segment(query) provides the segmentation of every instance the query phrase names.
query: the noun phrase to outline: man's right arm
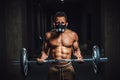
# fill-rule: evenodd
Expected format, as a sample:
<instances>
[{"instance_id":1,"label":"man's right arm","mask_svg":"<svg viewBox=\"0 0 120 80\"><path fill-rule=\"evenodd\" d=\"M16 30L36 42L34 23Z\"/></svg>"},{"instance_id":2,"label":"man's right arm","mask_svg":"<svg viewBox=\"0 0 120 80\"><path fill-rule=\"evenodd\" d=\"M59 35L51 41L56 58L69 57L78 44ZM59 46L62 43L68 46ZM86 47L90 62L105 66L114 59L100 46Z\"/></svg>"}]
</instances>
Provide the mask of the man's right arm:
<instances>
[{"instance_id":1,"label":"man's right arm","mask_svg":"<svg viewBox=\"0 0 120 80\"><path fill-rule=\"evenodd\" d=\"M43 59L47 59L49 55L48 51L49 53L49 48L47 44L47 42L45 42L42 49L41 53L41 57L39 58Z\"/></svg>"},{"instance_id":2,"label":"man's right arm","mask_svg":"<svg viewBox=\"0 0 120 80\"><path fill-rule=\"evenodd\" d=\"M44 60L48 58L49 54L49 49L50 49L48 45L48 40L46 38L48 37L45 37L44 43L42 49L40 58L37 58L37 61L40 62L44 62Z\"/></svg>"}]
</instances>

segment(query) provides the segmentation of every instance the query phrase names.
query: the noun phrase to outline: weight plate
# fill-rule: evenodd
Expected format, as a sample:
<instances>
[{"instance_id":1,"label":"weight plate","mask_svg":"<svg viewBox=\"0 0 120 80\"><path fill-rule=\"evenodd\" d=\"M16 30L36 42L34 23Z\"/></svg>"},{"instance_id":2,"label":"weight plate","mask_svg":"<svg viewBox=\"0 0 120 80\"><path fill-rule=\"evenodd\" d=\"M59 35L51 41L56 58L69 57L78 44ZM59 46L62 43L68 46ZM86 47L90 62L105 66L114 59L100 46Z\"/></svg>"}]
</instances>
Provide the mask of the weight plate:
<instances>
[{"instance_id":1,"label":"weight plate","mask_svg":"<svg viewBox=\"0 0 120 80\"><path fill-rule=\"evenodd\" d=\"M92 59L93 57L93 70L96 75L99 71L99 67L100 59L100 50L98 46L96 45L94 45L93 48Z\"/></svg>"},{"instance_id":2,"label":"weight plate","mask_svg":"<svg viewBox=\"0 0 120 80\"><path fill-rule=\"evenodd\" d=\"M21 58L21 70L24 75L27 76L28 72L28 61L27 52L26 48L22 48L21 53L20 60Z\"/></svg>"}]
</instances>

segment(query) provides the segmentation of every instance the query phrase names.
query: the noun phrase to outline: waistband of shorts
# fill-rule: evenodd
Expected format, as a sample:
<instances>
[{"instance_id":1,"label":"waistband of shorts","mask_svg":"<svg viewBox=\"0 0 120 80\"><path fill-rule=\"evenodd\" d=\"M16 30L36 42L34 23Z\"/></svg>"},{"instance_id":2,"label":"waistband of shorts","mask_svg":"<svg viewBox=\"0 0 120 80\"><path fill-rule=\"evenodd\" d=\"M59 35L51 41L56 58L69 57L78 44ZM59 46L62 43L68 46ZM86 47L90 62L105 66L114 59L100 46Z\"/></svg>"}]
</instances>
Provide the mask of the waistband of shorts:
<instances>
[{"instance_id":1,"label":"waistband of shorts","mask_svg":"<svg viewBox=\"0 0 120 80\"><path fill-rule=\"evenodd\" d=\"M60 65L61 64L51 64L59 68L62 68L63 66L63 68L71 66L71 62L68 62L68 63Z\"/></svg>"}]
</instances>

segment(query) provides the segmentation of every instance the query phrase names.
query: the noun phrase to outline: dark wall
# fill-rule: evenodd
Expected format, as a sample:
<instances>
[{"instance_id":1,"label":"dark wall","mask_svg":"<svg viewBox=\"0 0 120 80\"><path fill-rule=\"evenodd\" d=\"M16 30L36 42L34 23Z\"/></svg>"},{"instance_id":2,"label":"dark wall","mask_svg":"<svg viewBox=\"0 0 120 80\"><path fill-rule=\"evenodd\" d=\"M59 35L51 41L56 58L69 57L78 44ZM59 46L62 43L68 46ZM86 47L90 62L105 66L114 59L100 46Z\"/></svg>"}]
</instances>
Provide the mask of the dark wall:
<instances>
[{"instance_id":1,"label":"dark wall","mask_svg":"<svg viewBox=\"0 0 120 80\"><path fill-rule=\"evenodd\" d=\"M24 3L27 3L23 0L5 0L4 7L4 19L3 17L4 21L5 35L6 40L2 40L5 41L6 45L5 47L6 51L6 57L5 55L6 64L6 68L8 68L4 70L7 70L7 75L6 75L7 77L6 78L11 80L16 79L16 78L21 79L23 78L21 74L20 65L18 64L19 65L14 65L13 61L16 60L20 60L20 52L22 47L25 47L26 43L25 45L26 41L25 42L26 38L25 39L26 35L25 32L24 32L26 28L26 18L25 20L26 16L26 12L25 7L26 9L26 4Z\"/></svg>"},{"instance_id":2,"label":"dark wall","mask_svg":"<svg viewBox=\"0 0 120 80\"><path fill-rule=\"evenodd\" d=\"M119 78L120 64L119 60L120 54L119 55L120 51L120 37L119 39L120 35L120 18L119 13L120 15L120 10L119 1L117 0L113 0L109 1L105 0L102 0L101 3L101 24L102 32L101 30L102 37L102 41L104 45L105 53L105 54L109 59L107 60L109 60L107 64L103 65L104 67L105 65L105 72L103 72L105 75L106 80L113 80Z\"/></svg>"},{"instance_id":3,"label":"dark wall","mask_svg":"<svg viewBox=\"0 0 120 80\"><path fill-rule=\"evenodd\" d=\"M6 69L6 35L5 32L6 34L5 29L5 24L4 19L5 21L4 16L5 12L4 14L5 5L4 7L4 1L1 1L0 4L0 67L1 75L0 79L4 78L5 79L7 78L5 76L7 72L6 71L7 67Z\"/></svg>"}]
</instances>

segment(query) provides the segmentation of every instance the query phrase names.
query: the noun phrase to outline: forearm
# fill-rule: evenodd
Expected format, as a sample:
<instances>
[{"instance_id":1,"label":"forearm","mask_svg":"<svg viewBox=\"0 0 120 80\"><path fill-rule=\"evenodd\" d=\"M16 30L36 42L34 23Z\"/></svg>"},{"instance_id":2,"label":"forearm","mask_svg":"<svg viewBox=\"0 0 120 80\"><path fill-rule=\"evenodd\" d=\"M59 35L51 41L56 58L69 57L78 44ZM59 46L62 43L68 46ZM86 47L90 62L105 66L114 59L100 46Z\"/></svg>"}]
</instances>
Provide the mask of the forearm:
<instances>
[{"instance_id":1,"label":"forearm","mask_svg":"<svg viewBox=\"0 0 120 80\"><path fill-rule=\"evenodd\" d=\"M81 52L79 48L74 51L74 56L78 59L79 59L83 58L81 54Z\"/></svg>"},{"instance_id":2,"label":"forearm","mask_svg":"<svg viewBox=\"0 0 120 80\"><path fill-rule=\"evenodd\" d=\"M41 52L42 54L40 58L43 59L47 59L48 58L48 54L43 51Z\"/></svg>"}]
</instances>

